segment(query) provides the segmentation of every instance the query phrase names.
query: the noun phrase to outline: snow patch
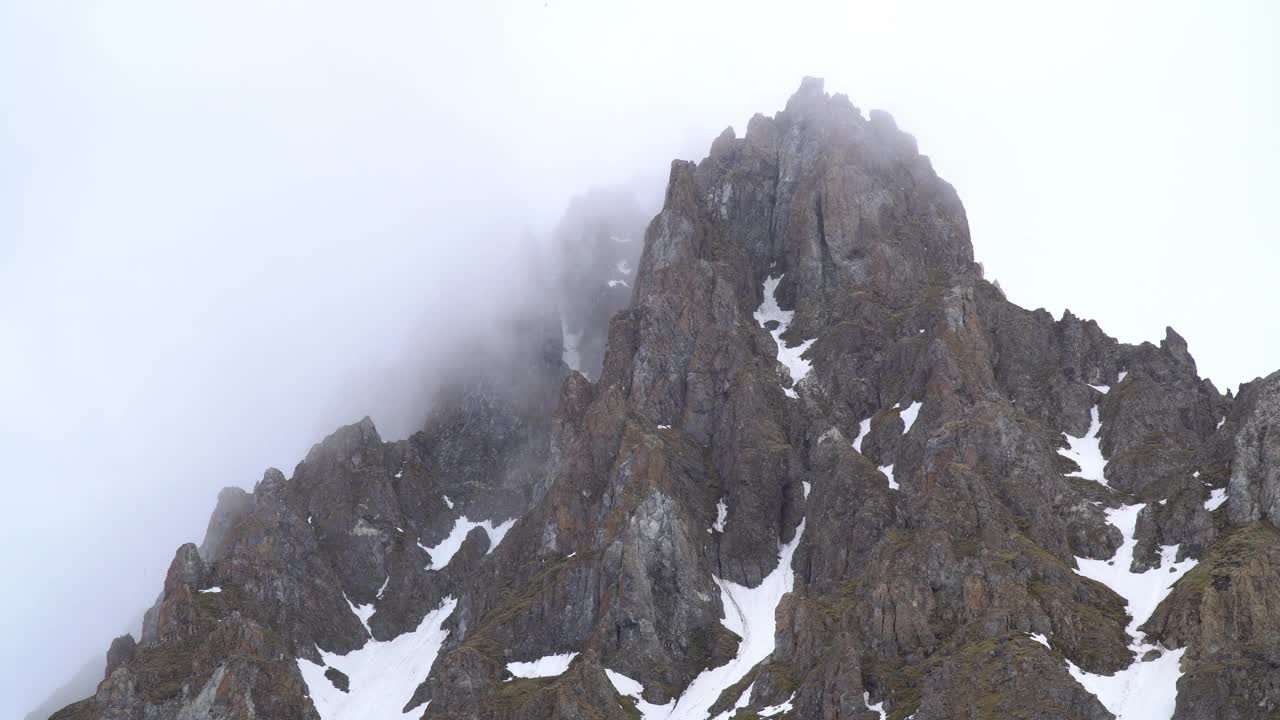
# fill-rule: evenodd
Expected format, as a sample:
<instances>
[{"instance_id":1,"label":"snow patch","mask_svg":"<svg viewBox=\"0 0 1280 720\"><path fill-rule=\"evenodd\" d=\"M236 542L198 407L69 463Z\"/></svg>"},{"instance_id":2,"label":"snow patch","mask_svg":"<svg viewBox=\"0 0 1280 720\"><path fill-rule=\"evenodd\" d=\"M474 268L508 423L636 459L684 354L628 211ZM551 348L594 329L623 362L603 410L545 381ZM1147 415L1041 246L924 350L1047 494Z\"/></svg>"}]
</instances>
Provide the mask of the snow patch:
<instances>
[{"instance_id":1,"label":"snow patch","mask_svg":"<svg viewBox=\"0 0 1280 720\"><path fill-rule=\"evenodd\" d=\"M762 717L771 717L786 712L794 710L792 702L796 696L794 691L787 700L780 704L764 708L758 713Z\"/></svg>"},{"instance_id":2,"label":"snow patch","mask_svg":"<svg viewBox=\"0 0 1280 720\"><path fill-rule=\"evenodd\" d=\"M541 678L558 676L566 672L571 662L579 654L576 652L545 656L532 661L507 663L507 670L516 678Z\"/></svg>"},{"instance_id":3,"label":"snow patch","mask_svg":"<svg viewBox=\"0 0 1280 720\"><path fill-rule=\"evenodd\" d=\"M811 363L801 357L817 339L807 340L792 348L787 347L781 336L785 333L794 317L794 311L785 311L780 308L775 297L776 288L784 276L780 275L776 278L770 277L764 282L763 291L764 299L760 307L753 315L762 328L770 321L777 321L777 325L771 332L778 349L777 358L788 370L794 385L799 383L811 369ZM797 398L798 394L791 388L784 388L784 394L792 398Z\"/></svg>"},{"instance_id":4,"label":"snow patch","mask_svg":"<svg viewBox=\"0 0 1280 720\"><path fill-rule=\"evenodd\" d=\"M377 592L376 599L381 600L388 585L390 577L388 575L384 582Z\"/></svg>"},{"instance_id":5,"label":"snow patch","mask_svg":"<svg viewBox=\"0 0 1280 720\"><path fill-rule=\"evenodd\" d=\"M724 532L725 523L727 519L727 513L728 509L723 497L717 502L717 518L712 527L716 531L722 533Z\"/></svg>"},{"instance_id":6,"label":"snow patch","mask_svg":"<svg viewBox=\"0 0 1280 720\"><path fill-rule=\"evenodd\" d=\"M912 402L907 408L902 409L900 402L898 406L900 417L904 423L903 435L909 433L917 418L922 403L918 402Z\"/></svg>"},{"instance_id":7,"label":"snow patch","mask_svg":"<svg viewBox=\"0 0 1280 720\"><path fill-rule=\"evenodd\" d=\"M643 687L639 682L617 672L606 669L605 672L607 677L618 693L625 696L639 697L643 691Z\"/></svg>"},{"instance_id":8,"label":"snow patch","mask_svg":"<svg viewBox=\"0 0 1280 720\"><path fill-rule=\"evenodd\" d=\"M376 611L373 604L358 605L353 604L344 591L343 596L352 612L356 616L363 626L368 634L372 636L368 621Z\"/></svg>"},{"instance_id":9,"label":"snow patch","mask_svg":"<svg viewBox=\"0 0 1280 720\"><path fill-rule=\"evenodd\" d=\"M1110 389L1110 385L1095 385L1089 384L1089 386L1095 390L1103 394L1107 394Z\"/></svg>"},{"instance_id":10,"label":"snow patch","mask_svg":"<svg viewBox=\"0 0 1280 720\"><path fill-rule=\"evenodd\" d=\"M451 559L460 548L468 533L476 527L482 528L488 536L490 543L485 555L492 552L501 542L504 536L514 524L514 518L496 526L489 520L473 521L463 516L457 519L449 534L435 547L426 547L419 542L418 545L430 555L430 561L426 568L428 570L440 570L447 566Z\"/></svg>"},{"instance_id":11,"label":"snow patch","mask_svg":"<svg viewBox=\"0 0 1280 720\"><path fill-rule=\"evenodd\" d=\"M1100 429L1100 419L1098 407L1094 406L1091 410L1091 425L1085 436L1079 439L1065 433L1063 435L1071 449L1058 449L1059 454L1072 460L1082 469L1068 476L1081 478L1095 481L1105 486L1108 484L1103 473L1106 463L1101 450L1099 437Z\"/></svg>"},{"instance_id":12,"label":"snow patch","mask_svg":"<svg viewBox=\"0 0 1280 720\"><path fill-rule=\"evenodd\" d=\"M1225 487L1211 490L1210 498L1204 502L1204 508L1210 512L1214 511L1226 501L1227 497L1227 492Z\"/></svg>"},{"instance_id":13,"label":"snow patch","mask_svg":"<svg viewBox=\"0 0 1280 720\"><path fill-rule=\"evenodd\" d=\"M581 372L581 359L579 351L579 344L583 334L583 329L575 333L570 332L566 321L562 315L561 322L563 342L562 349L562 361L572 370Z\"/></svg>"},{"instance_id":14,"label":"snow patch","mask_svg":"<svg viewBox=\"0 0 1280 720\"><path fill-rule=\"evenodd\" d=\"M1068 661L1068 670L1075 679L1090 692L1119 720L1167 720L1173 715L1177 693L1176 683L1181 675L1180 662L1184 649L1165 650L1147 642L1139 627L1148 620L1159 604L1171 592L1173 584L1198 563L1191 558L1176 563L1178 545L1162 546L1159 566L1141 573L1130 571L1137 542L1135 536L1137 518L1144 504L1134 504L1107 511L1107 520L1120 530L1124 541L1110 560L1097 560L1077 557L1078 573L1107 585L1125 600L1131 620L1125 631L1131 636L1130 650L1139 658L1152 650L1162 651L1160 657L1150 661L1135 660L1126 668L1110 676L1088 673Z\"/></svg>"},{"instance_id":15,"label":"snow patch","mask_svg":"<svg viewBox=\"0 0 1280 720\"><path fill-rule=\"evenodd\" d=\"M223 591L219 585L204 589L198 591L203 594L208 593L220 593Z\"/></svg>"},{"instance_id":16,"label":"snow patch","mask_svg":"<svg viewBox=\"0 0 1280 720\"><path fill-rule=\"evenodd\" d=\"M721 591L721 599L725 614L722 624L741 638L736 657L722 666L705 670L692 681L665 717L669 720L703 720L709 716L709 711L724 690L741 680L749 671L773 652L775 645L776 609L783 596L793 590L794 574L791 568L792 558L803 534L806 521L801 520L790 543L780 547L777 566L757 587L749 588L712 576Z\"/></svg>"},{"instance_id":17,"label":"snow patch","mask_svg":"<svg viewBox=\"0 0 1280 720\"><path fill-rule=\"evenodd\" d=\"M802 481L802 486L804 498L807 500L811 491L811 483L808 481Z\"/></svg>"},{"instance_id":18,"label":"snow patch","mask_svg":"<svg viewBox=\"0 0 1280 720\"><path fill-rule=\"evenodd\" d=\"M443 500L449 509L452 509L454 506L454 504L447 495L442 495Z\"/></svg>"},{"instance_id":19,"label":"snow patch","mask_svg":"<svg viewBox=\"0 0 1280 720\"><path fill-rule=\"evenodd\" d=\"M667 425L663 424L665 425L658 425L657 428L661 430L667 429L671 429L671 425Z\"/></svg>"},{"instance_id":20,"label":"snow patch","mask_svg":"<svg viewBox=\"0 0 1280 720\"><path fill-rule=\"evenodd\" d=\"M1225 423L1227 419L1225 415L1224 415L1222 419L1217 423L1216 429L1220 429Z\"/></svg>"},{"instance_id":21,"label":"snow patch","mask_svg":"<svg viewBox=\"0 0 1280 720\"><path fill-rule=\"evenodd\" d=\"M675 704L675 699L664 705L656 705L645 701L642 696L644 687L638 682L620 673L606 669L605 674L617 692L621 695L635 699L636 709L640 712L642 720L665 720Z\"/></svg>"},{"instance_id":22,"label":"snow patch","mask_svg":"<svg viewBox=\"0 0 1280 720\"><path fill-rule=\"evenodd\" d=\"M1117 383L1123 382L1129 373L1126 371L1120 371L1118 375Z\"/></svg>"},{"instance_id":23,"label":"snow patch","mask_svg":"<svg viewBox=\"0 0 1280 720\"><path fill-rule=\"evenodd\" d=\"M402 711L419 684L426 678L449 632L442 626L456 606L456 600L451 597L445 599L441 606L426 616L415 630L388 641L369 640L363 647L343 656L317 649L322 659L321 665L299 657L297 663L312 702L322 720L363 720L370 717L385 720L415 720L423 715L423 707ZM346 674L350 681L349 692L340 691L323 675L328 666Z\"/></svg>"},{"instance_id":24,"label":"snow patch","mask_svg":"<svg viewBox=\"0 0 1280 720\"><path fill-rule=\"evenodd\" d=\"M887 712L883 706L883 701L874 704L870 703L869 692L864 692L864 705L869 711L876 712L881 720L887 720Z\"/></svg>"},{"instance_id":25,"label":"snow patch","mask_svg":"<svg viewBox=\"0 0 1280 720\"><path fill-rule=\"evenodd\" d=\"M1038 633L1027 633L1030 638L1034 641L1042 645L1049 649L1050 645L1046 636L1042 634Z\"/></svg>"},{"instance_id":26,"label":"snow patch","mask_svg":"<svg viewBox=\"0 0 1280 720\"><path fill-rule=\"evenodd\" d=\"M854 440L852 444L853 447L856 451L861 452L861 446L863 441L870 431L871 418L862 420L859 426L859 434Z\"/></svg>"},{"instance_id":27,"label":"snow patch","mask_svg":"<svg viewBox=\"0 0 1280 720\"><path fill-rule=\"evenodd\" d=\"M755 683L751 683L743 692L733 706L727 710L716 716L713 720L729 720L736 715L737 710L748 706L750 702L750 696Z\"/></svg>"},{"instance_id":28,"label":"snow patch","mask_svg":"<svg viewBox=\"0 0 1280 720\"><path fill-rule=\"evenodd\" d=\"M894 470L894 464L879 467L880 472L881 472L887 476L889 488L894 490L898 490L900 486L895 480L893 472Z\"/></svg>"}]
</instances>

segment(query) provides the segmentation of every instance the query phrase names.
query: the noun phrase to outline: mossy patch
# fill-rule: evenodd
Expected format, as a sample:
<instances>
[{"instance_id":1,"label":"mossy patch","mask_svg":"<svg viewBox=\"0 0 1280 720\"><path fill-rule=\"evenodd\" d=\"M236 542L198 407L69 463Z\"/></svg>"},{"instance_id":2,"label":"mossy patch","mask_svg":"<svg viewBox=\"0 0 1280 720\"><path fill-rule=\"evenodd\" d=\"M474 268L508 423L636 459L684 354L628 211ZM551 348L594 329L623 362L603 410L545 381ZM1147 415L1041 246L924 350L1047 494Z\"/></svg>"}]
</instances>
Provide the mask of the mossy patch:
<instances>
[{"instance_id":1,"label":"mossy patch","mask_svg":"<svg viewBox=\"0 0 1280 720\"><path fill-rule=\"evenodd\" d=\"M154 703L163 702L179 695L190 680L193 669L192 658L196 649L194 641L147 647L140 652L132 667L139 680L139 685L148 701Z\"/></svg>"},{"instance_id":2,"label":"mossy patch","mask_svg":"<svg viewBox=\"0 0 1280 720\"><path fill-rule=\"evenodd\" d=\"M502 711L502 715L509 716L511 712L523 707L533 701L538 693L553 686L558 678L517 678L509 681L498 683L495 690L495 696L497 708Z\"/></svg>"},{"instance_id":3,"label":"mossy patch","mask_svg":"<svg viewBox=\"0 0 1280 720\"><path fill-rule=\"evenodd\" d=\"M744 677L724 690L716 702L709 710L712 717L718 716L733 705L747 688L754 682L759 671L759 665L751 669Z\"/></svg>"},{"instance_id":4,"label":"mossy patch","mask_svg":"<svg viewBox=\"0 0 1280 720\"><path fill-rule=\"evenodd\" d=\"M1175 583L1173 594L1201 593L1212 587L1229 587L1231 576L1251 558L1261 556L1268 548L1280 546L1280 530L1266 523L1259 521L1230 531L1211 547L1206 557Z\"/></svg>"},{"instance_id":5,"label":"mossy patch","mask_svg":"<svg viewBox=\"0 0 1280 720\"><path fill-rule=\"evenodd\" d=\"M643 715L639 710L637 701L633 698L629 696L623 696L619 695L619 703L622 710L629 720L643 720Z\"/></svg>"}]
</instances>

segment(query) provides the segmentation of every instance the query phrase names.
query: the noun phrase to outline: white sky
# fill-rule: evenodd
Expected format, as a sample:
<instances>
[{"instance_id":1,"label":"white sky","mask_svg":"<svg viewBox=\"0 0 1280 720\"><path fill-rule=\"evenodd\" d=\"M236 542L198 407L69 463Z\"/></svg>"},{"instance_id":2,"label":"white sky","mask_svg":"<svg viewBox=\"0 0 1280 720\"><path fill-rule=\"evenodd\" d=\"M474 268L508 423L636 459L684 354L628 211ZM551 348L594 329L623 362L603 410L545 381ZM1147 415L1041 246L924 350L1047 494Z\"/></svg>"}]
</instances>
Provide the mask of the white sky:
<instances>
[{"instance_id":1,"label":"white sky","mask_svg":"<svg viewBox=\"0 0 1280 720\"><path fill-rule=\"evenodd\" d=\"M968 208L976 254L1016 303L1093 317L1122 341L1159 340L1167 323L1186 337L1203 373L1224 388L1280 367L1280 322L1268 295L1280 264L1279 221L1268 205L1279 191L1280 64L1275 3L1076 2L1050 13L1028 2L561 2L28 2L0 0L0 451L9 515L0 528L0 611L8 635L0 669L0 716L18 717L119 632L153 599L177 544L199 540L219 486L252 484L271 463L287 471L326 432L369 411L391 435L408 427L395 409L350 390L376 367L406 367L410 334L417 322L447 334L496 295L522 230L546 231L572 195L597 184L664 175L672 157L699 158L719 129L780 108L803 74L820 75L862 109L887 108L958 191Z\"/></svg>"}]
</instances>

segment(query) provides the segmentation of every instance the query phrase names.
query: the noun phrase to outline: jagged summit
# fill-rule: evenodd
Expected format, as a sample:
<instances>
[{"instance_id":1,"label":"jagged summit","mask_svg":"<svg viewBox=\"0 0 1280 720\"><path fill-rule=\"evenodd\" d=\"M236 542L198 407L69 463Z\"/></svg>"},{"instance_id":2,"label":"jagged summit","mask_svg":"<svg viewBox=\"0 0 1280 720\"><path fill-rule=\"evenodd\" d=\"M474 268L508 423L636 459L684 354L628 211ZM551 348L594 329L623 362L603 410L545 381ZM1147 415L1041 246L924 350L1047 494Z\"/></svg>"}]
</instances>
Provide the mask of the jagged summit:
<instances>
[{"instance_id":1,"label":"jagged summit","mask_svg":"<svg viewBox=\"0 0 1280 720\"><path fill-rule=\"evenodd\" d=\"M868 115L808 77L779 114L753 117L743 138L726 130L700 163L674 162L663 206L647 225L625 303L602 319L560 279L562 355L546 351L547 334L532 331L527 372L462 383L409 440L385 443L367 420L339 430L314 448L289 477L271 470L251 495L224 494L202 547L181 547L137 648L123 640L96 696L61 711L57 718L607 718L1033 718L1267 718L1280 711L1275 665L1280 653L1280 542L1276 522L1279 376L1244 385L1234 400L1199 378L1184 341L1170 330L1160 346L1119 344L1091 321L1021 309L980 276L961 201L887 114ZM567 235L598 258L584 264L582 297L602 297L597 270L619 264L603 245L629 223L625 202L615 216L566 221ZM587 375L567 367L570 335L607 338Z\"/></svg>"}]
</instances>

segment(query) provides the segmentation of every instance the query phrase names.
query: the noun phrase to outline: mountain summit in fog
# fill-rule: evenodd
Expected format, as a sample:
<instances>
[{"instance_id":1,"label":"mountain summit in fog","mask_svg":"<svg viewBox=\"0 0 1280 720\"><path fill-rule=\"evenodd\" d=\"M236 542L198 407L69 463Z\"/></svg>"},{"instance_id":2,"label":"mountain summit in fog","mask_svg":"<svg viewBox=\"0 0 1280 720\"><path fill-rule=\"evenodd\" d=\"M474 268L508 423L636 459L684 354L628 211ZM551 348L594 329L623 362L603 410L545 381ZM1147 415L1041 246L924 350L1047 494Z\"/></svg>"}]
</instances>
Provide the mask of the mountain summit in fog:
<instances>
[{"instance_id":1,"label":"mountain summit in fog","mask_svg":"<svg viewBox=\"0 0 1280 720\"><path fill-rule=\"evenodd\" d=\"M221 493L202 542L180 546L140 635L112 642L96 693L52 715L58 720L345 720L502 718L632 720L1025 718L1029 720L1263 720L1280 714L1280 372L1224 395L1200 376L1184 340L1170 328L1161 344L1120 344L1092 321L1019 308L982 276L961 199L887 113L860 109L808 77L779 113L721 133L701 162L674 161L661 210L650 220L641 200L601 190L571 205L551 244L556 274L532 267L496 338L476 337L433 382L420 432L388 443L368 418L339 429L314 447L290 474L270 467L252 490Z\"/></svg>"}]
</instances>

